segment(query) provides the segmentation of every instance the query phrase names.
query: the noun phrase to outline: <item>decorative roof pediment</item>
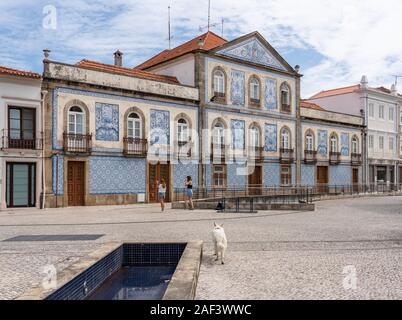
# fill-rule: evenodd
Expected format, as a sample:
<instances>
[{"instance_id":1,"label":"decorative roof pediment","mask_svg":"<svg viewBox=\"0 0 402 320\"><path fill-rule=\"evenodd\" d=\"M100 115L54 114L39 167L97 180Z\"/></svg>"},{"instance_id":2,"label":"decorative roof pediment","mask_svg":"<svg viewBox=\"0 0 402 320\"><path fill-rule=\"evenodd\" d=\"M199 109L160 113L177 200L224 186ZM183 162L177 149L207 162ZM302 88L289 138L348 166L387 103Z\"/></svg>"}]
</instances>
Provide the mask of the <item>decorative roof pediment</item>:
<instances>
[{"instance_id":1,"label":"decorative roof pediment","mask_svg":"<svg viewBox=\"0 0 402 320\"><path fill-rule=\"evenodd\" d=\"M287 71L293 71L293 70L268 43L260 36L254 35L247 37L243 40L238 39L228 43L224 45L217 49L216 53L237 59L262 65L268 67L272 67L280 70Z\"/></svg>"}]
</instances>

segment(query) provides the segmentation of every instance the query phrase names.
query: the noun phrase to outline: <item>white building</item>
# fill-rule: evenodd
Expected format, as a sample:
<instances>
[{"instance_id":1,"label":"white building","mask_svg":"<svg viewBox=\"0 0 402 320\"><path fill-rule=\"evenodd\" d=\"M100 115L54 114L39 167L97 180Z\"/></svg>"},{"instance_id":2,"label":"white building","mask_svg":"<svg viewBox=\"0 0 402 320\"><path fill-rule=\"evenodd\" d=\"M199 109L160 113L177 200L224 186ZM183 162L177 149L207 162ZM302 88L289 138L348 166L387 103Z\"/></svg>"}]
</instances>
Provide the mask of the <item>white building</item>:
<instances>
[{"instance_id":1,"label":"white building","mask_svg":"<svg viewBox=\"0 0 402 320\"><path fill-rule=\"evenodd\" d=\"M39 74L12 69L0 66L0 129L1 135L0 148L0 209L15 207L39 207L40 203L42 168L42 123L41 100L41 78Z\"/></svg>"},{"instance_id":2,"label":"white building","mask_svg":"<svg viewBox=\"0 0 402 320\"><path fill-rule=\"evenodd\" d=\"M318 103L322 105L328 110L345 113L358 116L363 114L367 128L367 134L364 143L363 155L365 164L364 181L371 184L397 184L400 180L401 171L399 167L400 150L399 143L399 123L402 119L399 119L400 112L399 105L400 95L398 95L395 85L390 89L382 87L375 88L369 87L367 77L363 76L360 84L343 88L339 88L321 92L311 97L309 101Z\"/></svg>"}]
</instances>

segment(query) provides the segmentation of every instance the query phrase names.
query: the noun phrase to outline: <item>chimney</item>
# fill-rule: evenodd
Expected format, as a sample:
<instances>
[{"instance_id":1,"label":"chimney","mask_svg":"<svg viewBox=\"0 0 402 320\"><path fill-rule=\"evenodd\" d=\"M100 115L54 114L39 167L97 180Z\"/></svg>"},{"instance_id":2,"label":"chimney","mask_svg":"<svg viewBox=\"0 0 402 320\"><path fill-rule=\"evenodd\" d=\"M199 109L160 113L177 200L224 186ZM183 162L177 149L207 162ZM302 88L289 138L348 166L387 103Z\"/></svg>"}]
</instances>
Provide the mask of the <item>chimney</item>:
<instances>
[{"instance_id":1,"label":"chimney","mask_svg":"<svg viewBox=\"0 0 402 320\"><path fill-rule=\"evenodd\" d=\"M118 67L122 67L123 65L123 53L119 50L117 50L114 54L114 65Z\"/></svg>"},{"instance_id":2,"label":"chimney","mask_svg":"<svg viewBox=\"0 0 402 320\"><path fill-rule=\"evenodd\" d=\"M396 86L394 83L391 87L391 94L395 96L397 96L398 92L397 91Z\"/></svg>"},{"instance_id":3,"label":"chimney","mask_svg":"<svg viewBox=\"0 0 402 320\"><path fill-rule=\"evenodd\" d=\"M360 85L361 89L368 89L368 79L366 75L363 75L361 80Z\"/></svg>"}]
</instances>

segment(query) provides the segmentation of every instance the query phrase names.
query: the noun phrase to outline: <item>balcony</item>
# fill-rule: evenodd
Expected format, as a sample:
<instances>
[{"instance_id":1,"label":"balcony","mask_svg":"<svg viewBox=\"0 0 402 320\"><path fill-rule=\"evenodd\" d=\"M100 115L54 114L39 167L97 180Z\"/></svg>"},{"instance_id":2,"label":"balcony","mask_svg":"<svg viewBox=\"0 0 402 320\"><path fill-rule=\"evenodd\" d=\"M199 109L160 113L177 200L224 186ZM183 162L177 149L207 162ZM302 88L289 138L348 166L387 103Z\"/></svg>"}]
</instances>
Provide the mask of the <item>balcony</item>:
<instances>
[{"instance_id":1,"label":"balcony","mask_svg":"<svg viewBox=\"0 0 402 320\"><path fill-rule=\"evenodd\" d=\"M223 163L226 158L226 146L222 144L213 144L212 142L211 147L211 160L214 162L219 159L219 161L220 159Z\"/></svg>"},{"instance_id":2,"label":"balcony","mask_svg":"<svg viewBox=\"0 0 402 320\"><path fill-rule=\"evenodd\" d=\"M43 139L41 138L42 134L41 133L33 134L32 135L32 131L7 130L2 130L2 150L12 149L35 150L43 150Z\"/></svg>"},{"instance_id":3,"label":"balcony","mask_svg":"<svg viewBox=\"0 0 402 320\"><path fill-rule=\"evenodd\" d=\"M287 113L291 113L291 106L288 104L282 104L281 107L281 112Z\"/></svg>"},{"instance_id":4,"label":"balcony","mask_svg":"<svg viewBox=\"0 0 402 320\"><path fill-rule=\"evenodd\" d=\"M340 161L341 153L339 152L331 152L330 150L329 157L329 163L332 165L337 165L339 164L341 160Z\"/></svg>"},{"instance_id":5,"label":"balcony","mask_svg":"<svg viewBox=\"0 0 402 320\"><path fill-rule=\"evenodd\" d=\"M123 152L124 156L129 157L145 157L147 156L148 146L147 140L145 139L127 137L123 137Z\"/></svg>"},{"instance_id":6,"label":"balcony","mask_svg":"<svg viewBox=\"0 0 402 320\"><path fill-rule=\"evenodd\" d=\"M191 158L192 154L192 148L193 144L189 141L176 141L175 144L175 152L176 156L178 159L182 159Z\"/></svg>"},{"instance_id":7,"label":"balcony","mask_svg":"<svg viewBox=\"0 0 402 320\"><path fill-rule=\"evenodd\" d=\"M351 155L351 161L352 165L356 166L360 166L362 163L362 156L361 154L353 153Z\"/></svg>"},{"instance_id":8,"label":"balcony","mask_svg":"<svg viewBox=\"0 0 402 320\"><path fill-rule=\"evenodd\" d=\"M75 153L83 153L87 154L91 153L92 149L92 134L80 134L64 133L63 136L63 142L64 152Z\"/></svg>"},{"instance_id":9,"label":"balcony","mask_svg":"<svg viewBox=\"0 0 402 320\"><path fill-rule=\"evenodd\" d=\"M214 102L218 102L225 103L226 101L226 94L223 92L214 92L214 95L212 99L210 100Z\"/></svg>"},{"instance_id":10,"label":"balcony","mask_svg":"<svg viewBox=\"0 0 402 320\"><path fill-rule=\"evenodd\" d=\"M317 151L311 150L305 150L304 153L304 162L307 164L313 164L317 163Z\"/></svg>"},{"instance_id":11,"label":"balcony","mask_svg":"<svg viewBox=\"0 0 402 320\"><path fill-rule=\"evenodd\" d=\"M289 149L281 148L280 151L280 162L283 163L292 163L294 159L294 149Z\"/></svg>"},{"instance_id":12,"label":"balcony","mask_svg":"<svg viewBox=\"0 0 402 320\"><path fill-rule=\"evenodd\" d=\"M264 158L263 155L264 148L262 147L252 146L248 148L248 157L249 159L253 159L257 162L262 162Z\"/></svg>"}]
</instances>

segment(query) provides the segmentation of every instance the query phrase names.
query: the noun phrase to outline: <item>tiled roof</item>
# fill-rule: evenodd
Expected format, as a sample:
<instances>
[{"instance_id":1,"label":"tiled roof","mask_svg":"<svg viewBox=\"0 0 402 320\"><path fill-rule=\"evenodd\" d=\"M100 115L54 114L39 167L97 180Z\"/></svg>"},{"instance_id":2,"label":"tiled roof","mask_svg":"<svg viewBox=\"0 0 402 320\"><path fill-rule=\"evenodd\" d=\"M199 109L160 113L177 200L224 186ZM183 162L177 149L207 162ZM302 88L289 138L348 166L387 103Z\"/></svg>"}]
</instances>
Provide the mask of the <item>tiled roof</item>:
<instances>
[{"instance_id":1,"label":"tiled roof","mask_svg":"<svg viewBox=\"0 0 402 320\"><path fill-rule=\"evenodd\" d=\"M326 110L319 105L318 104L306 101L301 101L300 104L301 107L313 109L324 111Z\"/></svg>"},{"instance_id":2,"label":"tiled roof","mask_svg":"<svg viewBox=\"0 0 402 320\"><path fill-rule=\"evenodd\" d=\"M340 88L333 89L325 91L321 91L321 92L309 98L310 99L315 99L322 98L330 96L345 94L352 93L359 89L360 89L360 85L354 85L352 86L351 86Z\"/></svg>"},{"instance_id":3,"label":"tiled roof","mask_svg":"<svg viewBox=\"0 0 402 320\"><path fill-rule=\"evenodd\" d=\"M23 71L2 66L0 66L0 74L4 74L22 77L36 79L41 79L41 75L37 73L25 71Z\"/></svg>"},{"instance_id":4,"label":"tiled roof","mask_svg":"<svg viewBox=\"0 0 402 320\"><path fill-rule=\"evenodd\" d=\"M165 82L173 84L180 84L176 77L161 75L139 70L111 65L89 60L84 59L77 63L76 66L99 71L114 73L131 76L151 80Z\"/></svg>"},{"instance_id":5,"label":"tiled roof","mask_svg":"<svg viewBox=\"0 0 402 320\"><path fill-rule=\"evenodd\" d=\"M163 62L173 59L184 54L192 52L196 50L203 50L207 51L224 44L228 41L221 37L210 31L189 41L177 47L170 50L165 50L139 65L134 69L140 70L144 70L151 67Z\"/></svg>"}]
</instances>

